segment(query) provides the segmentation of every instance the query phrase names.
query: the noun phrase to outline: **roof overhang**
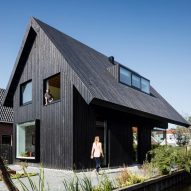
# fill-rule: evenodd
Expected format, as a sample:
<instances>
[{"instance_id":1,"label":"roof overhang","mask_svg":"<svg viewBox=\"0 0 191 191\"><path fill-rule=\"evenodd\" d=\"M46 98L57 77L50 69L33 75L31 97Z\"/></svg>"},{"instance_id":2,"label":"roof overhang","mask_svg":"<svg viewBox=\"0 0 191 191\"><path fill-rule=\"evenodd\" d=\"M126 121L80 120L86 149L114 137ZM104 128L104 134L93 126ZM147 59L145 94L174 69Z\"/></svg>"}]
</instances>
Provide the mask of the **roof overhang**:
<instances>
[{"instance_id":1,"label":"roof overhang","mask_svg":"<svg viewBox=\"0 0 191 191\"><path fill-rule=\"evenodd\" d=\"M105 101L95 98L91 101L91 105L92 104L108 108L116 110L123 112L124 112L135 115L149 119L160 121L159 128L167 128L167 124L170 123L177 125L184 126L184 127L188 127L190 126L190 122L189 124L185 119L185 123L183 122L177 121L163 117L157 116L152 114L137 110L120 105Z\"/></svg>"}]
</instances>

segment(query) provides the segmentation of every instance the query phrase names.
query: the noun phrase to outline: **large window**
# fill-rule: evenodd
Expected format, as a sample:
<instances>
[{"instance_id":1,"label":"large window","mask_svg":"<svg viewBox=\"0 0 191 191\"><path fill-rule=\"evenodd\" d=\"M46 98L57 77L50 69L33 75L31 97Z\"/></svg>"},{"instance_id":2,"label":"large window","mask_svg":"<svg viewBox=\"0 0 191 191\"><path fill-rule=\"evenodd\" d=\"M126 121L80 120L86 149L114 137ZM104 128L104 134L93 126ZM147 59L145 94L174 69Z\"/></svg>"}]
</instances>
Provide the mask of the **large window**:
<instances>
[{"instance_id":1,"label":"large window","mask_svg":"<svg viewBox=\"0 0 191 191\"><path fill-rule=\"evenodd\" d=\"M32 82L31 80L27 82L26 82L22 84L21 83L20 94L20 104L23 105L27 104L32 102Z\"/></svg>"},{"instance_id":2,"label":"large window","mask_svg":"<svg viewBox=\"0 0 191 191\"><path fill-rule=\"evenodd\" d=\"M44 104L46 105L57 100L60 100L60 73L50 77L44 81Z\"/></svg>"},{"instance_id":3,"label":"large window","mask_svg":"<svg viewBox=\"0 0 191 191\"><path fill-rule=\"evenodd\" d=\"M149 94L150 92L150 82L147 80L143 78L141 78L141 90L144 92Z\"/></svg>"},{"instance_id":4,"label":"large window","mask_svg":"<svg viewBox=\"0 0 191 191\"><path fill-rule=\"evenodd\" d=\"M131 86L131 72L126 69L122 67L120 67L120 82L121 82L130 86Z\"/></svg>"},{"instance_id":5,"label":"large window","mask_svg":"<svg viewBox=\"0 0 191 191\"><path fill-rule=\"evenodd\" d=\"M138 76L134 74L132 74L132 86L136 87L136 88L140 89L141 82L141 78Z\"/></svg>"},{"instance_id":6,"label":"large window","mask_svg":"<svg viewBox=\"0 0 191 191\"><path fill-rule=\"evenodd\" d=\"M39 136L39 132L37 129L36 121L31 121L33 122L28 122L20 124L17 124L16 129L16 157L22 159L36 159L37 155L37 150L38 152L37 146L39 146L38 142L40 141L37 139Z\"/></svg>"},{"instance_id":7,"label":"large window","mask_svg":"<svg viewBox=\"0 0 191 191\"><path fill-rule=\"evenodd\" d=\"M127 85L139 90L145 93L150 94L150 81L142 77L138 74L137 74L134 72L128 69L123 66L120 66L119 69L119 82L120 82Z\"/></svg>"}]
</instances>

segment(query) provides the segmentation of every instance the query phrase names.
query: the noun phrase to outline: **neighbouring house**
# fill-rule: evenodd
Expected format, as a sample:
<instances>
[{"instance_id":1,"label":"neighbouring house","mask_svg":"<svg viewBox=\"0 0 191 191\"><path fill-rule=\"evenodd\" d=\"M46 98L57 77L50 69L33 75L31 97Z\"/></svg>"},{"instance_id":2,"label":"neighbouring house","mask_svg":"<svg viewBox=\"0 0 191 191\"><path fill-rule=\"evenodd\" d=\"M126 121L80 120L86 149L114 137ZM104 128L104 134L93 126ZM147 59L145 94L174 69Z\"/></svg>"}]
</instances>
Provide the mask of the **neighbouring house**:
<instances>
[{"instance_id":1,"label":"neighbouring house","mask_svg":"<svg viewBox=\"0 0 191 191\"><path fill-rule=\"evenodd\" d=\"M163 129L155 128L153 129L151 135L152 133L152 136L156 142L156 144L159 144L163 142L163 141L166 137L166 129Z\"/></svg>"},{"instance_id":2,"label":"neighbouring house","mask_svg":"<svg viewBox=\"0 0 191 191\"><path fill-rule=\"evenodd\" d=\"M28 26L14 67L8 84L4 102L4 106L14 107L14 133L13 140L15 160L26 160L30 162L43 163L44 167L55 168L79 169L91 167L93 162L90 158L90 154L93 140L95 135L99 135L103 144L103 148L105 155L102 166L118 166L134 163L133 148L133 132L132 127L136 127L138 136L137 144L137 162L142 163L145 158L147 152L151 147L151 130L155 127L159 127L168 128L168 122L185 126L189 126L189 123L150 85L150 81L141 75L115 61L113 56L108 57L35 18L31 18ZM48 101L46 106L45 94Z\"/></svg>"},{"instance_id":3,"label":"neighbouring house","mask_svg":"<svg viewBox=\"0 0 191 191\"><path fill-rule=\"evenodd\" d=\"M172 129L167 129L166 132L166 138L159 144L161 145L165 145L178 146L177 141L176 135L174 134L176 134L176 130Z\"/></svg>"},{"instance_id":4,"label":"neighbouring house","mask_svg":"<svg viewBox=\"0 0 191 191\"><path fill-rule=\"evenodd\" d=\"M13 127L13 109L10 107L6 107L2 105L2 101L5 94L5 89L1 89L0 87L0 145L3 144L13 145L12 144Z\"/></svg>"},{"instance_id":5,"label":"neighbouring house","mask_svg":"<svg viewBox=\"0 0 191 191\"><path fill-rule=\"evenodd\" d=\"M5 89L1 89L0 87L0 156L1 156L4 161L5 159L8 163L12 163L13 160L11 159L13 158L12 153L12 146L13 128L13 110L11 107L7 107L3 106L3 105L2 101L5 94Z\"/></svg>"}]
</instances>

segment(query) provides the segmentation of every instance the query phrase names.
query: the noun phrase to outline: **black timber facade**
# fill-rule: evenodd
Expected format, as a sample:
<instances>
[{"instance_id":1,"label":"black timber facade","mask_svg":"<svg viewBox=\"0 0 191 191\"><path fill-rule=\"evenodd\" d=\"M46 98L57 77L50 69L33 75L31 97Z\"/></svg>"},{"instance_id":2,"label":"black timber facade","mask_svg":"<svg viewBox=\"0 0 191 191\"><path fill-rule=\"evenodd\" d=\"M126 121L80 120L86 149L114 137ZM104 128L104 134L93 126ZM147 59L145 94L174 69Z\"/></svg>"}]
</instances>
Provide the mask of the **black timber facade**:
<instances>
[{"instance_id":1,"label":"black timber facade","mask_svg":"<svg viewBox=\"0 0 191 191\"><path fill-rule=\"evenodd\" d=\"M45 167L63 169L63 168L74 169L90 168L92 164L90 157L91 146L95 135L99 135L104 141L105 157L104 166L121 166L125 164L131 164L134 162L133 155L133 138L132 127L138 127L138 162L141 163L145 159L146 153L151 147L151 129L154 127L160 127L167 128L167 122L188 126L189 125L151 86L151 91L152 95L147 95L117 82L117 74L118 62L114 66L109 62L107 57L36 19L32 18L30 22L25 35L11 76L7 88L7 92L4 101L4 105L13 106L14 110L13 145L14 149L14 158L16 158L17 144L17 125L27 122L33 121L37 121L39 133L36 139L38 157L36 161L31 160L30 162L41 162ZM44 80L57 74L60 74L60 99L46 106L44 104ZM20 105L21 91L21 85L32 80L32 102L25 105ZM104 125L104 130L100 128L100 124Z\"/></svg>"}]
</instances>

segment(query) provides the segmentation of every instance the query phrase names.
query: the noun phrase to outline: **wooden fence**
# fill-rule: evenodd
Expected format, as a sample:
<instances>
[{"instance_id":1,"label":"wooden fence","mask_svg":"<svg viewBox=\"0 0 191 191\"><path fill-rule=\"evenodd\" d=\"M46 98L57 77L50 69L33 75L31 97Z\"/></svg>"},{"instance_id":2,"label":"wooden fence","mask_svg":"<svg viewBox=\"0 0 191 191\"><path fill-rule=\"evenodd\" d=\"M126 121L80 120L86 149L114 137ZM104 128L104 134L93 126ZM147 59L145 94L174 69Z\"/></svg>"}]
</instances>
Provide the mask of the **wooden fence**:
<instances>
[{"instance_id":1,"label":"wooden fence","mask_svg":"<svg viewBox=\"0 0 191 191\"><path fill-rule=\"evenodd\" d=\"M0 155L4 161L5 161L9 164L12 164L13 162L12 147L11 145L0 144Z\"/></svg>"}]
</instances>

